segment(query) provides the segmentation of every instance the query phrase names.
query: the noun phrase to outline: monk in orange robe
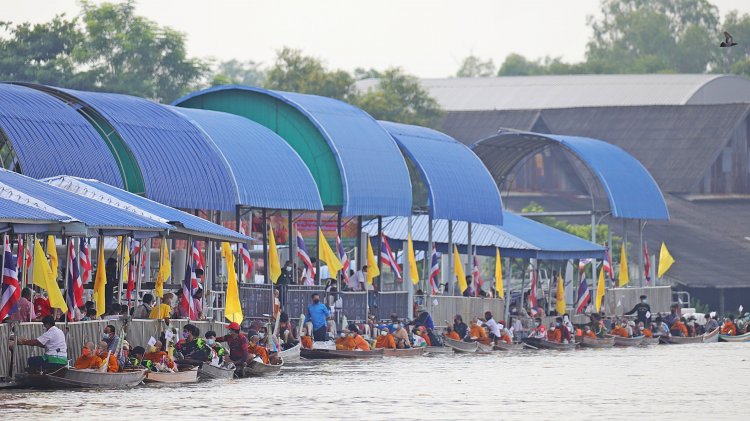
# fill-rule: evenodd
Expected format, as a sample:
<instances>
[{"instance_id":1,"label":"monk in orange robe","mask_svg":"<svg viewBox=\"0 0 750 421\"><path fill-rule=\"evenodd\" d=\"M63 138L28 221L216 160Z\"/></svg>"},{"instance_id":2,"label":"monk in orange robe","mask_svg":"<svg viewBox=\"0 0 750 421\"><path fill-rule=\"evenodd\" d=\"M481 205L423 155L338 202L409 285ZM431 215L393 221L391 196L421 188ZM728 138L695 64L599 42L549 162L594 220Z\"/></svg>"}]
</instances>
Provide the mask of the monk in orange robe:
<instances>
[{"instance_id":1,"label":"monk in orange robe","mask_svg":"<svg viewBox=\"0 0 750 421\"><path fill-rule=\"evenodd\" d=\"M670 334L677 336L688 337L689 335L687 327L685 324L685 319L683 318L678 319L671 327L670 330Z\"/></svg>"},{"instance_id":2,"label":"monk in orange robe","mask_svg":"<svg viewBox=\"0 0 750 421\"><path fill-rule=\"evenodd\" d=\"M248 360L252 360L257 357L261 358L264 364L269 364L269 357L266 349L258 344L259 336L256 334L249 338L248 351L250 355Z\"/></svg>"},{"instance_id":3,"label":"monk in orange robe","mask_svg":"<svg viewBox=\"0 0 750 421\"><path fill-rule=\"evenodd\" d=\"M109 357L107 357L108 353L108 346L107 342L101 341L98 345L96 349L96 355L99 359L95 366L88 367L98 369L106 364L107 368L107 372L114 373L119 372L119 364L117 358L113 353L109 353Z\"/></svg>"},{"instance_id":4,"label":"monk in orange robe","mask_svg":"<svg viewBox=\"0 0 750 421\"><path fill-rule=\"evenodd\" d=\"M727 318L721 329L721 334L727 336L735 336L736 334L736 327L729 317Z\"/></svg>"},{"instance_id":5,"label":"monk in orange robe","mask_svg":"<svg viewBox=\"0 0 750 421\"><path fill-rule=\"evenodd\" d=\"M376 341L375 348L395 349L396 347L395 340L392 334L384 330L382 330Z\"/></svg>"},{"instance_id":6,"label":"monk in orange robe","mask_svg":"<svg viewBox=\"0 0 750 421\"><path fill-rule=\"evenodd\" d=\"M77 369L87 369L93 366L97 368L101 365L101 359L96 356L95 352L96 348L93 342L87 342L84 346L82 350L82 354L76 359L74 367Z\"/></svg>"},{"instance_id":7,"label":"monk in orange robe","mask_svg":"<svg viewBox=\"0 0 750 421\"><path fill-rule=\"evenodd\" d=\"M582 336L586 336L591 338L595 338L597 337L591 329L589 325L585 326L583 331Z\"/></svg>"},{"instance_id":8,"label":"monk in orange robe","mask_svg":"<svg viewBox=\"0 0 750 421\"><path fill-rule=\"evenodd\" d=\"M446 329L445 337L458 341L462 340L461 339L457 332L450 326Z\"/></svg>"},{"instance_id":9,"label":"monk in orange robe","mask_svg":"<svg viewBox=\"0 0 750 421\"><path fill-rule=\"evenodd\" d=\"M551 324L547 332L547 341L551 342L560 343L562 339L562 333L559 329L558 330L554 324Z\"/></svg>"},{"instance_id":10,"label":"monk in orange robe","mask_svg":"<svg viewBox=\"0 0 750 421\"><path fill-rule=\"evenodd\" d=\"M313 345L313 341L311 337L307 335L303 334L305 336L302 336L300 340L301 344L302 347L308 349L312 349Z\"/></svg>"},{"instance_id":11,"label":"monk in orange robe","mask_svg":"<svg viewBox=\"0 0 750 421\"><path fill-rule=\"evenodd\" d=\"M478 324L476 320L472 321L469 333L469 337L474 341L479 342L485 344L490 344L490 339L487 334L484 328Z\"/></svg>"},{"instance_id":12,"label":"monk in orange robe","mask_svg":"<svg viewBox=\"0 0 750 421\"><path fill-rule=\"evenodd\" d=\"M155 364L163 364L172 369L175 367L174 362L169 356L167 352L161 350L162 348L162 344L160 341L156 341L153 347L150 348L149 351L144 354L144 360L148 360Z\"/></svg>"}]
</instances>

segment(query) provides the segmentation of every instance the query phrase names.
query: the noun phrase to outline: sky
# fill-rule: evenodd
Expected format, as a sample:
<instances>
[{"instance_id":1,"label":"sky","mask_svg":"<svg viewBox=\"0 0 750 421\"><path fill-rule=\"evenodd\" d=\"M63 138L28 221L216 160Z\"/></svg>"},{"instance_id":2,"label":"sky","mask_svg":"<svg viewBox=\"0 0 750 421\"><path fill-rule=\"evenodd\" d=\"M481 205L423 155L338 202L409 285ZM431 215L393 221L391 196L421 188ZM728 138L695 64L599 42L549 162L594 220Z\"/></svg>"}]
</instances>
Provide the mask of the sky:
<instances>
[{"instance_id":1,"label":"sky","mask_svg":"<svg viewBox=\"0 0 750 421\"><path fill-rule=\"evenodd\" d=\"M276 51L285 46L302 49L306 54L321 58L329 67L350 71L358 67L381 69L398 66L420 77L446 77L454 74L463 58L471 54L492 59L498 65L509 53L519 53L529 58L560 57L569 62L582 61L591 32L586 16L598 14L600 0L244 0L140 0L137 4L138 14L187 34L188 51L192 56L222 61L232 59L257 61L267 65L272 62ZM61 13L74 17L80 10L77 0L0 0L3 21L20 22L44 22ZM750 0L713 0L722 16L734 9L750 14Z\"/></svg>"}]
</instances>

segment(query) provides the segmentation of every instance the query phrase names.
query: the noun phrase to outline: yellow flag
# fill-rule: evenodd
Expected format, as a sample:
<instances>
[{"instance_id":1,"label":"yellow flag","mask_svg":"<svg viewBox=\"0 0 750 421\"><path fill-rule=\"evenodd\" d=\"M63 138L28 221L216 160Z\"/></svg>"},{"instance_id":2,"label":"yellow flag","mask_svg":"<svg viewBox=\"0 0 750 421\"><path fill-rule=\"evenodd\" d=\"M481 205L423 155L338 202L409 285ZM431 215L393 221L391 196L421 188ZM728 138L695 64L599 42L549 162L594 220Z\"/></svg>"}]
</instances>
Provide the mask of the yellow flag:
<instances>
[{"instance_id":1,"label":"yellow flag","mask_svg":"<svg viewBox=\"0 0 750 421\"><path fill-rule=\"evenodd\" d=\"M499 248L496 248L495 276L495 288L497 292L499 298L504 298L504 287L502 267L502 263Z\"/></svg>"},{"instance_id":2,"label":"yellow flag","mask_svg":"<svg viewBox=\"0 0 750 421\"><path fill-rule=\"evenodd\" d=\"M343 268L343 266L336 254L332 250L321 229L319 229L319 242L318 259L324 261L327 265L329 269L332 279L336 277L338 272ZM370 269L368 265L368 273Z\"/></svg>"},{"instance_id":3,"label":"yellow flag","mask_svg":"<svg viewBox=\"0 0 750 421\"><path fill-rule=\"evenodd\" d=\"M604 268L602 264L602 269L600 270L598 279L596 295L595 300L595 309L598 313L601 307L602 301L605 294L605 289Z\"/></svg>"},{"instance_id":4,"label":"yellow flag","mask_svg":"<svg viewBox=\"0 0 750 421\"><path fill-rule=\"evenodd\" d=\"M59 272L59 266L55 238L53 235L48 235L46 243L47 255L49 258L49 265L56 282Z\"/></svg>"},{"instance_id":5,"label":"yellow flag","mask_svg":"<svg viewBox=\"0 0 750 421\"><path fill-rule=\"evenodd\" d=\"M411 279L413 284L417 285L419 282L418 270L415 255L411 234L408 234L407 249L409 270Z\"/></svg>"},{"instance_id":6,"label":"yellow flag","mask_svg":"<svg viewBox=\"0 0 750 421\"><path fill-rule=\"evenodd\" d=\"M97 271L95 276L94 291L94 301L96 305L96 315L100 316L105 313L106 308L105 287L107 282L106 275L106 268L104 248L103 242L97 242L98 250Z\"/></svg>"},{"instance_id":7,"label":"yellow flag","mask_svg":"<svg viewBox=\"0 0 750 421\"><path fill-rule=\"evenodd\" d=\"M464 269L456 246L454 243L453 257L454 269L454 273L457 279L461 294L468 288L466 281L466 277L464 273Z\"/></svg>"},{"instance_id":8,"label":"yellow flag","mask_svg":"<svg viewBox=\"0 0 750 421\"><path fill-rule=\"evenodd\" d=\"M378 268L377 263L369 237L368 236L367 245L367 262L368 270L367 272L368 284L372 285L374 278L380 275L379 269Z\"/></svg>"},{"instance_id":9,"label":"yellow flag","mask_svg":"<svg viewBox=\"0 0 750 421\"><path fill-rule=\"evenodd\" d=\"M627 254L626 243L623 239L621 251L621 260L618 284L621 287L629 283L629 275L627 259Z\"/></svg>"},{"instance_id":10,"label":"yellow flag","mask_svg":"<svg viewBox=\"0 0 750 421\"><path fill-rule=\"evenodd\" d=\"M281 270L280 261L279 257L274 233L272 227L268 226L269 234L269 249L268 253L269 265L269 275L272 282L276 284L281 274Z\"/></svg>"},{"instance_id":11,"label":"yellow flag","mask_svg":"<svg viewBox=\"0 0 750 421\"><path fill-rule=\"evenodd\" d=\"M170 254L166 239L162 238L160 248L160 264L155 284L155 293L157 297L162 298L163 296L163 285L171 277L171 267Z\"/></svg>"},{"instance_id":12,"label":"yellow flag","mask_svg":"<svg viewBox=\"0 0 750 421\"><path fill-rule=\"evenodd\" d=\"M675 262L674 258L670 254L664 242L662 242L659 259L658 272L658 277L661 278Z\"/></svg>"},{"instance_id":13,"label":"yellow flag","mask_svg":"<svg viewBox=\"0 0 750 421\"><path fill-rule=\"evenodd\" d=\"M559 316L565 314L566 308L564 282L561 274L558 274L557 284L556 303L556 310Z\"/></svg>"},{"instance_id":14,"label":"yellow flag","mask_svg":"<svg viewBox=\"0 0 750 421\"><path fill-rule=\"evenodd\" d=\"M226 296L225 317L232 322L241 323L244 318L242 311L235 267L235 259L230 246L228 242L223 242L221 247L222 249L222 254L225 258L227 269L227 289Z\"/></svg>"},{"instance_id":15,"label":"yellow flag","mask_svg":"<svg viewBox=\"0 0 750 421\"><path fill-rule=\"evenodd\" d=\"M68 308L57 283L56 277L48 263L40 242L37 238L35 244L32 274L34 284L46 290L51 307L60 309L64 313L68 312Z\"/></svg>"}]
</instances>

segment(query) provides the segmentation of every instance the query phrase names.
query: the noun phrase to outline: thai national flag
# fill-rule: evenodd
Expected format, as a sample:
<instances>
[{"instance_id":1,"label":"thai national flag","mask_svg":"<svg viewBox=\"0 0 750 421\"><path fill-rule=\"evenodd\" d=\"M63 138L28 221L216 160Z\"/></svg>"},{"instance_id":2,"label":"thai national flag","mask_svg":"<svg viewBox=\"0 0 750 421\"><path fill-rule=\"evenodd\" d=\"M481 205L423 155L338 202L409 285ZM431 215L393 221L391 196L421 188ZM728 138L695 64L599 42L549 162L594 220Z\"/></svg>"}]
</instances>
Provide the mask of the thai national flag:
<instances>
[{"instance_id":1,"label":"thai national flag","mask_svg":"<svg viewBox=\"0 0 750 421\"><path fill-rule=\"evenodd\" d=\"M253 268L253 264L251 256L248 247L246 243L242 243L239 252L241 258L243 263L243 272L245 280L249 282L252 278ZM243 223L240 228L240 234L246 235L245 224Z\"/></svg>"},{"instance_id":2,"label":"thai national flag","mask_svg":"<svg viewBox=\"0 0 750 421\"><path fill-rule=\"evenodd\" d=\"M339 236L338 235L336 239L337 251L339 259L342 264L342 270L343 278L347 285L349 285L349 274L348 274L350 263L348 256L345 251Z\"/></svg>"},{"instance_id":3,"label":"thai national flag","mask_svg":"<svg viewBox=\"0 0 750 421\"><path fill-rule=\"evenodd\" d=\"M13 257L7 233L4 237L4 257L5 263L3 268L2 285L0 299L0 321L4 320L9 315L18 311L18 301L20 300L21 288L16 269L16 262Z\"/></svg>"},{"instance_id":4,"label":"thai national flag","mask_svg":"<svg viewBox=\"0 0 750 421\"><path fill-rule=\"evenodd\" d=\"M205 260L203 254L198 246L198 242L194 240L192 248L193 274L193 289L200 289L202 288L200 284L196 275L197 270L205 271L205 265ZM204 271L204 275L200 279L201 284L205 278L205 273Z\"/></svg>"},{"instance_id":5,"label":"thai national flag","mask_svg":"<svg viewBox=\"0 0 750 421\"><path fill-rule=\"evenodd\" d=\"M193 292L194 290L192 281L196 275L189 264L186 269L186 273L182 283L182 289L183 293L181 298L180 305L184 314L187 315L190 320L196 320L198 316L193 299Z\"/></svg>"},{"instance_id":6,"label":"thai national flag","mask_svg":"<svg viewBox=\"0 0 750 421\"><path fill-rule=\"evenodd\" d=\"M472 273L475 294L478 298L479 294L479 291L481 288L483 284L483 280L481 277L478 264L478 260L475 254L474 258L473 275Z\"/></svg>"},{"instance_id":7,"label":"thai national flag","mask_svg":"<svg viewBox=\"0 0 750 421\"><path fill-rule=\"evenodd\" d=\"M649 286L651 281L650 272L651 265L650 258L647 246L647 242L644 241L644 248L643 252L644 256L644 269L646 281L646 286Z\"/></svg>"},{"instance_id":8,"label":"thai national flag","mask_svg":"<svg viewBox=\"0 0 750 421\"><path fill-rule=\"evenodd\" d=\"M307 268L307 274L313 278L315 277L315 269L312 263L307 250L302 236L299 230L295 229L296 233L297 247L297 256L300 258Z\"/></svg>"},{"instance_id":9,"label":"thai national flag","mask_svg":"<svg viewBox=\"0 0 750 421\"><path fill-rule=\"evenodd\" d=\"M614 279L612 268L612 264L610 255L609 250L609 248L605 248L605 258L603 262L603 267L608 276L610 280Z\"/></svg>"},{"instance_id":10,"label":"thai national flag","mask_svg":"<svg viewBox=\"0 0 750 421\"><path fill-rule=\"evenodd\" d=\"M88 283L91 279L90 276L92 267L90 257L90 251L88 241L88 239L81 239L80 241L79 264L82 272L81 277L84 284Z\"/></svg>"},{"instance_id":11,"label":"thai national flag","mask_svg":"<svg viewBox=\"0 0 750 421\"><path fill-rule=\"evenodd\" d=\"M537 299L536 295L537 287L537 276L536 269L534 269L531 273L531 287L529 295L529 302L530 306L529 307L533 309L533 308L537 307Z\"/></svg>"},{"instance_id":12,"label":"thai national flag","mask_svg":"<svg viewBox=\"0 0 750 421\"><path fill-rule=\"evenodd\" d=\"M401 271L393 254L390 247L385 233L381 233L381 243L382 245L380 255L380 259L383 264L389 265L394 273L396 280L400 281L402 280Z\"/></svg>"},{"instance_id":13,"label":"thai national flag","mask_svg":"<svg viewBox=\"0 0 750 421\"><path fill-rule=\"evenodd\" d=\"M583 313L591 298L586 279L585 272L582 272L580 285L578 291L578 295L576 303L576 313L580 314Z\"/></svg>"},{"instance_id":14,"label":"thai national flag","mask_svg":"<svg viewBox=\"0 0 750 421\"><path fill-rule=\"evenodd\" d=\"M75 248L73 244L73 239L68 239L68 253L66 284L66 302L68 309L68 320L74 320L76 308L83 306L83 284L80 276L78 260L76 257Z\"/></svg>"},{"instance_id":15,"label":"thai national flag","mask_svg":"<svg viewBox=\"0 0 750 421\"><path fill-rule=\"evenodd\" d=\"M440 273L440 255L436 251L435 245L433 244L431 256L431 265L429 278L432 291L433 295L439 292L438 282L438 278Z\"/></svg>"},{"instance_id":16,"label":"thai national flag","mask_svg":"<svg viewBox=\"0 0 750 421\"><path fill-rule=\"evenodd\" d=\"M135 275L136 271L137 257L136 253L140 251L140 247L136 245L136 240L131 238L129 241L129 249L128 247L130 257L128 265L128 273L126 293L126 298L128 301L131 300L132 291L135 289Z\"/></svg>"}]
</instances>

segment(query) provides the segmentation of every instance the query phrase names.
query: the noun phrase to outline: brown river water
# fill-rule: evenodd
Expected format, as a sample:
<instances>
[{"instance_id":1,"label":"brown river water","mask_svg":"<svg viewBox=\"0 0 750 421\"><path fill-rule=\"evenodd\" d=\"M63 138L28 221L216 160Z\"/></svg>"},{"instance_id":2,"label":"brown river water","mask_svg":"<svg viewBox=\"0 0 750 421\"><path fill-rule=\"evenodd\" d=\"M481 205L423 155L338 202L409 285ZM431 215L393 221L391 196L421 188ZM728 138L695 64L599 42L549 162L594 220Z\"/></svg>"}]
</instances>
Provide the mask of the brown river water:
<instances>
[{"instance_id":1,"label":"brown river water","mask_svg":"<svg viewBox=\"0 0 750 421\"><path fill-rule=\"evenodd\" d=\"M455 420L460 419L498 420L502 419L565 420L749 420L748 399L750 395L750 344L715 343L691 345L664 345L641 348L559 351L526 351L510 354L474 355L440 355L410 358L386 358L381 360L308 362L284 368L280 376L267 378L201 382L190 385L152 387L143 386L128 390L50 391L0 391L0 420L98 420L244 419L255 417L262 419L384 420L389 419Z\"/></svg>"}]
</instances>

